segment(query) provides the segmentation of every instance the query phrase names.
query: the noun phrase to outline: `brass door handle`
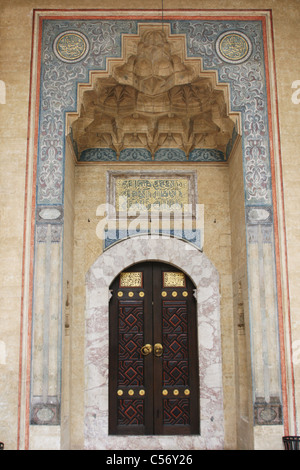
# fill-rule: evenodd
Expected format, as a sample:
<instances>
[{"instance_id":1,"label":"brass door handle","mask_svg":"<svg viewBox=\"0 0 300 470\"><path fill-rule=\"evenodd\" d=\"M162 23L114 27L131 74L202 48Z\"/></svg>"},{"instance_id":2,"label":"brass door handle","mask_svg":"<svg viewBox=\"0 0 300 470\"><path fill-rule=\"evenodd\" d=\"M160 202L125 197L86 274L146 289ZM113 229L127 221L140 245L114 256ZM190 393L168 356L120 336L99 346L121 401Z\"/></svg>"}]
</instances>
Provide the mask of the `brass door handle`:
<instances>
[{"instance_id":1,"label":"brass door handle","mask_svg":"<svg viewBox=\"0 0 300 470\"><path fill-rule=\"evenodd\" d=\"M156 357L158 357L162 356L163 352L163 347L160 343L156 343L154 346L154 353Z\"/></svg>"},{"instance_id":2,"label":"brass door handle","mask_svg":"<svg viewBox=\"0 0 300 470\"><path fill-rule=\"evenodd\" d=\"M152 352L152 346L149 344L144 344L146 345L142 346L141 351L142 354L146 356Z\"/></svg>"}]
</instances>

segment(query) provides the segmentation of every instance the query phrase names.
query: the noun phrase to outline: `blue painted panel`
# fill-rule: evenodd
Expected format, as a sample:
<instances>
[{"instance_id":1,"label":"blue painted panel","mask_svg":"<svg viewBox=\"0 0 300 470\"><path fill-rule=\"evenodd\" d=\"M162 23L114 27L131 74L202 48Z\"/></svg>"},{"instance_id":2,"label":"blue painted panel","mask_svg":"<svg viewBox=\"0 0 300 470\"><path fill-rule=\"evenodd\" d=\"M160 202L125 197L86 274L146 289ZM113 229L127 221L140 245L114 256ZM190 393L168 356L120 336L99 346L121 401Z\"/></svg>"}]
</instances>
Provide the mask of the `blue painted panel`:
<instances>
[{"instance_id":1,"label":"blue painted panel","mask_svg":"<svg viewBox=\"0 0 300 470\"><path fill-rule=\"evenodd\" d=\"M224 153L219 150L213 149L195 149L190 152L189 159L189 161L201 161L205 162L206 161L225 161L225 158Z\"/></svg>"},{"instance_id":2,"label":"blue painted panel","mask_svg":"<svg viewBox=\"0 0 300 470\"><path fill-rule=\"evenodd\" d=\"M125 149L120 152L120 155L119 160L122 161L151 161L152 157L150 151L146 149L142 148L134 148L132 149Z\"/></svg>"},{"instance_id":3,"label":"blue painted panel","mask_svg":"<svg viewBox=\"0 0 300 470\"><path fill-rule=\"evenodd\" d=\"M165 235L178 238L190 243L202 251L203 246L201 230L198 229L194 230L186 229L180 230L171 230L167 229L149 230L132 231L125 229L119 230L106 230L104 236L104 249L108 248L113 244L117 242L125 239L131 237L144 234L151 235Z\"/></svg>"},{"instance_id":4,"label":"blue painted panel","mask_svg":"<svg viewBox=\"0 0 300 470\"><path fill-rule=\"evenodd\" d=\"M79 161L91 162L91 161L95 162L100 161L113 161L117 160L116 152L113 150L109 148L98 148L94 149L88 149L84 151L81 153Z\"/></svg>"},{"instance_id":5,"label":"blue painted panel","mask_svg":"<svg viewBox=\"0 0 300 470\"><path fill-rule=\"evenodd\" d=\"M187 158L184 151L180 149L172 148L160 148L155 154L154 160L157 161L187 161Z\"/></svg>"}]
</instances>

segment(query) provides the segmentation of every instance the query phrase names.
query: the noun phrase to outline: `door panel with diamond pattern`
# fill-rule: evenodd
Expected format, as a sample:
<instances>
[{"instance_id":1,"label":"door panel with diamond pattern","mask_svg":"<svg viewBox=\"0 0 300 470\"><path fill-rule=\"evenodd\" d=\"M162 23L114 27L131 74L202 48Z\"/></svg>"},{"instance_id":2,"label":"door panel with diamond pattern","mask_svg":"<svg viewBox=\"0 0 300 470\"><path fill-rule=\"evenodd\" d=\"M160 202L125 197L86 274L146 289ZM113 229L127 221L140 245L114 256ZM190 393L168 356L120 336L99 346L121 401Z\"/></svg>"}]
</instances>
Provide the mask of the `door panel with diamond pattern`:
<instances>
[{"instance_id":1,"label":"door panel with diamond pattern","mask_svg":"<svg viewBox=\"0 0 300 470\"><path fill-rule=\"evenodd\" d=\"M199 434L199 383L196 317L196 303L193 293L193 285L189 278L172 266L161 263L140 263L123 272L111 285L110 318L109 409L109 433L117 434Z\"/></svg>"}]
</instances>

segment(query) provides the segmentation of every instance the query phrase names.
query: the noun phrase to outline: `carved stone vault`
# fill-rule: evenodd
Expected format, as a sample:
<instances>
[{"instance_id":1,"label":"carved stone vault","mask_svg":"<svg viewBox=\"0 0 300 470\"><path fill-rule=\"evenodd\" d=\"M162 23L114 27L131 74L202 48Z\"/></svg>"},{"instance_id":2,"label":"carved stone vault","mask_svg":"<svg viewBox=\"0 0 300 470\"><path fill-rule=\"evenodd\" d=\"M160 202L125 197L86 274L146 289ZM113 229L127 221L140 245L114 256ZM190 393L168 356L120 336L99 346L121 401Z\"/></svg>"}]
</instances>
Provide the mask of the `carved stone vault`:
<instances>
[{"instance_id":1,"label":"carved stone vault","mask_svg":"<svg viewBox=\"0 0 300 470\"><path fill-rule=\"evenodd\" d=\"M72 131L72 137L78 158L86 149L112 149L118 157L123 149L146 149L154 159L155 153L161 149L180 149L187 159L193 149L212 149L226 156L229 143L238 125L238 115L229 112L229 92L227 86L217 84L215 72L202 72L200 59L186 59L184 38L177 36L172 37L160 27L147 25L146 29L140 28L140 36L128 36L123 39L123 61L110 60L107 73L92 73L91 86L80 85L78 96L78 113L69 115L69 127Z\"/></svg>"}]
</instances>

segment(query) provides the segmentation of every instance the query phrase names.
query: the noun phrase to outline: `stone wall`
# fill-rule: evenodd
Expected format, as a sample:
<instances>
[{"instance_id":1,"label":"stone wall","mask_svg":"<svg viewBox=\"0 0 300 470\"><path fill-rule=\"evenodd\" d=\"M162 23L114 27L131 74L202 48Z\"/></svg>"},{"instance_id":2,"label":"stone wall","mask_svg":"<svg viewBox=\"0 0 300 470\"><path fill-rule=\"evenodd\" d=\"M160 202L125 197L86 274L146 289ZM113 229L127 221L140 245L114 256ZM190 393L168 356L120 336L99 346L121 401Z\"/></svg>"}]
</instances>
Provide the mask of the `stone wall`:
<instances>
[{"instance_id":1,"label":"stone wall","mask_svg":"<svg viewBox=\"0 0 300 470\"><path fill-rule=\"evenodd\" d=\"M30 374L30 348L32 288L30 283L33 267L32 263L34 248L31 242L35 172L32 160L37 143L34 131L35 108L28 106L36 96L35 79L36 74L35 63L31 71L32 46L36 53L37 38L32 42L33 9L38 8L62 9L57 1L9 1L3 0L0 27L2 45L0 59L0 77L6 89L4 105L2 93L0 108L0 132L2 140L1 163L1 227L1 262L0 283L2 287L1 298L0 371L5 380L0 388L1 402L0 438L8 449L41 446L35 436L44 435L44 446L57 446L61 438L59 429L49 436L49 427L41 427L33 432L30 444L28 430L28 409ZM297 139L300 122L297 82L300 78L300 67L298 59L298 38L299 8L297 0L290 0L283 5L281 1L244 0L238 4L240 9L272 9L274 42L276 83L277 93L272 116L273 131L277 135L277 123L280 134L280 146L276 151L281 158L276 159L273 169L277 177L272 195L279 218L279 234L277 250L280 256L279 274L283 284L279 293L283 315L279 330L281 342L282 384L287 392L288 412L285 417L285 428L282 432L297 433L295 404L299 409L300 390L299 347L300 336L299 321L299 255L298 251L299 235L297 214L300 196L297 165L298 145ZM228 189L222 195L222 201L226 201L223 219L219 198L222 187L229 188L227 184L220 184L216 201L209 204L215 217L206 220L208 235L204 240L214 240L210 248L205 246L207 256L212 260L216 259L216 266L223 280L222 290L228 289L224 299L232 299L232 287L228 287L231 274L230 256L233 261L233 298L236 306L238 295L236 273L243 269L235 264L236 257L229 247L231 228L226 216L229 212ZM93 195L93 209L89 208L91 218L87 213L75 219L75 239L74 266L84 264L74 292L71 296L73 304L77 298L81 306L84 296L83 275L102 251L93 240L96 222L94 209L104 194L104 166L97 193ZM80 363L80 356L72 364L72 382L79 385L70 392L70 404L63 403L63 411L70 406L72 419L77 420L71 445L79 449L83 442L83 433L80 422L84 412L82 402L76 404L76 392L82 385L82 375L76 376L77 367ZM231 448L236 445L232 432L234 427L232 413L234 370L234 356L226 358L224 370L225 410L227 429L227 446ZM70 344L71 354L78 346L81 351L84 343L80 339L80 330L83 325L82 310L72 313L74 328L74 342ZM206 167L207 182L199 176L199 194L205 193L210 177L223 182L229 178L227 169L217 170L217 176L208 175L212 169ZM233 334L234 320L223 304L223 328L229 330L224 339L226 351ZM77 197L86 184L89 168L76 168ZM201 8L234 9L237 5L230 0L224 0L215 5L207 1L202 2ZM199 8L198 3L191 0L185 3L178 1L164 2L166 8ZM63 296L62 305L66 306L67 290L67 281L71 281L72 264L70 259L63 278ZM257 447L261 447L266 435L271 436L270 427L257 427ZM85 8L111 8L110 2L91 0L85 3ZM140 8L140 1L119 1L114 8ZM63 8L82 9L82 2L68 0L64 2ZM280 441L277 434L267 446L278 448ZM66 247L71 240L71 222L65 233ZM85 202L78 198L76 204L78 215ZM68 425L65 420L66 436L63 440L68 447L69 436ZM153 8L161 9L161 2L154 3ZM284 209L280 198L284 189ZM28 141L28 124L31 128L31 135ZM222 255L226 256L226 263L222 264ZM276 104L279 110L278 123L276 113ZM72 251L65 248L65 256ZM226 314L232 323L228 326ZM69 338L64 344L67 351ZM66 202L70 209L73 203ZM285 247L285 228L287 243ZM68 389L67 382L63 386Z\"/></svg>"},{"instance_id":2,"label":"stone wall","mask_svg":"<svg viewBox=\"0 0 300 470\"><path fill-rule=\"evenodd\" d=\"M224 421L222 369L221 334L220 326L219 277L215 268L208 258L196 248L190 246L184 241L163 236L153 238L142 235L119 242L111 247L95 261L88 273L86 279L85 338L85 436L84 445L86 449L106 449L135 450L156 449L175 450L200 449L222 450L224 446ZM200 398L201 431L199 436L114 436L108 436L108 377L107 373L108 363L108 314L109 286L118 273L130 264L153 259L161 260L181 268L193 281L196 287L195 295L197 300L197 325L199 360Z\"/></svg>"},{"instance_id":3,"label":"stone wall","mask_svg":"<svg viewBox=\"0 0 300 470\"><path fill-rule=\"evenodd\" d=\"M235 446L235 413L231 412L235 408L234 375L234 353L232 349L233 338L232 297L231 244L231 235L229 207L229 181L227 165L210 163L197 168L180 164L176 164L176 171L188 171L196 172L198 193L196 203L204 205L204 245L203 250L205 254L215 266L220 276L222 344L223 354L225 421L225 432L226 446L231 447ZM84 374L83 361L85 344L82 332L84 328L84 315L86 298L85 289L85 274L103 251L103 243L97 236L96 229L101 217L97 217L97 207L106 202L106 183L107 173L112 167L108 165L89 164L76 166L75 191L74 259L74 290L72 324L72 339L74 347L73 359L74 363L73 368L74 372L72 384L72 390L77 390L76 399L72 409L74 417L74 431L79 440L75 445L80 446L83 438L82 417L83 407L77 403L83 403L83 392ZM170 167L159 165L159 171L170 171ZM134 171L136 166L128 164L125 171ZM113 170L125 170L123 165L114 165ZM212 195L210 189L213 185L216 189ZM143 166L144 171L151 168ZM82 398L78 400L80 394Z\"/></svg>"}]
</instances>

